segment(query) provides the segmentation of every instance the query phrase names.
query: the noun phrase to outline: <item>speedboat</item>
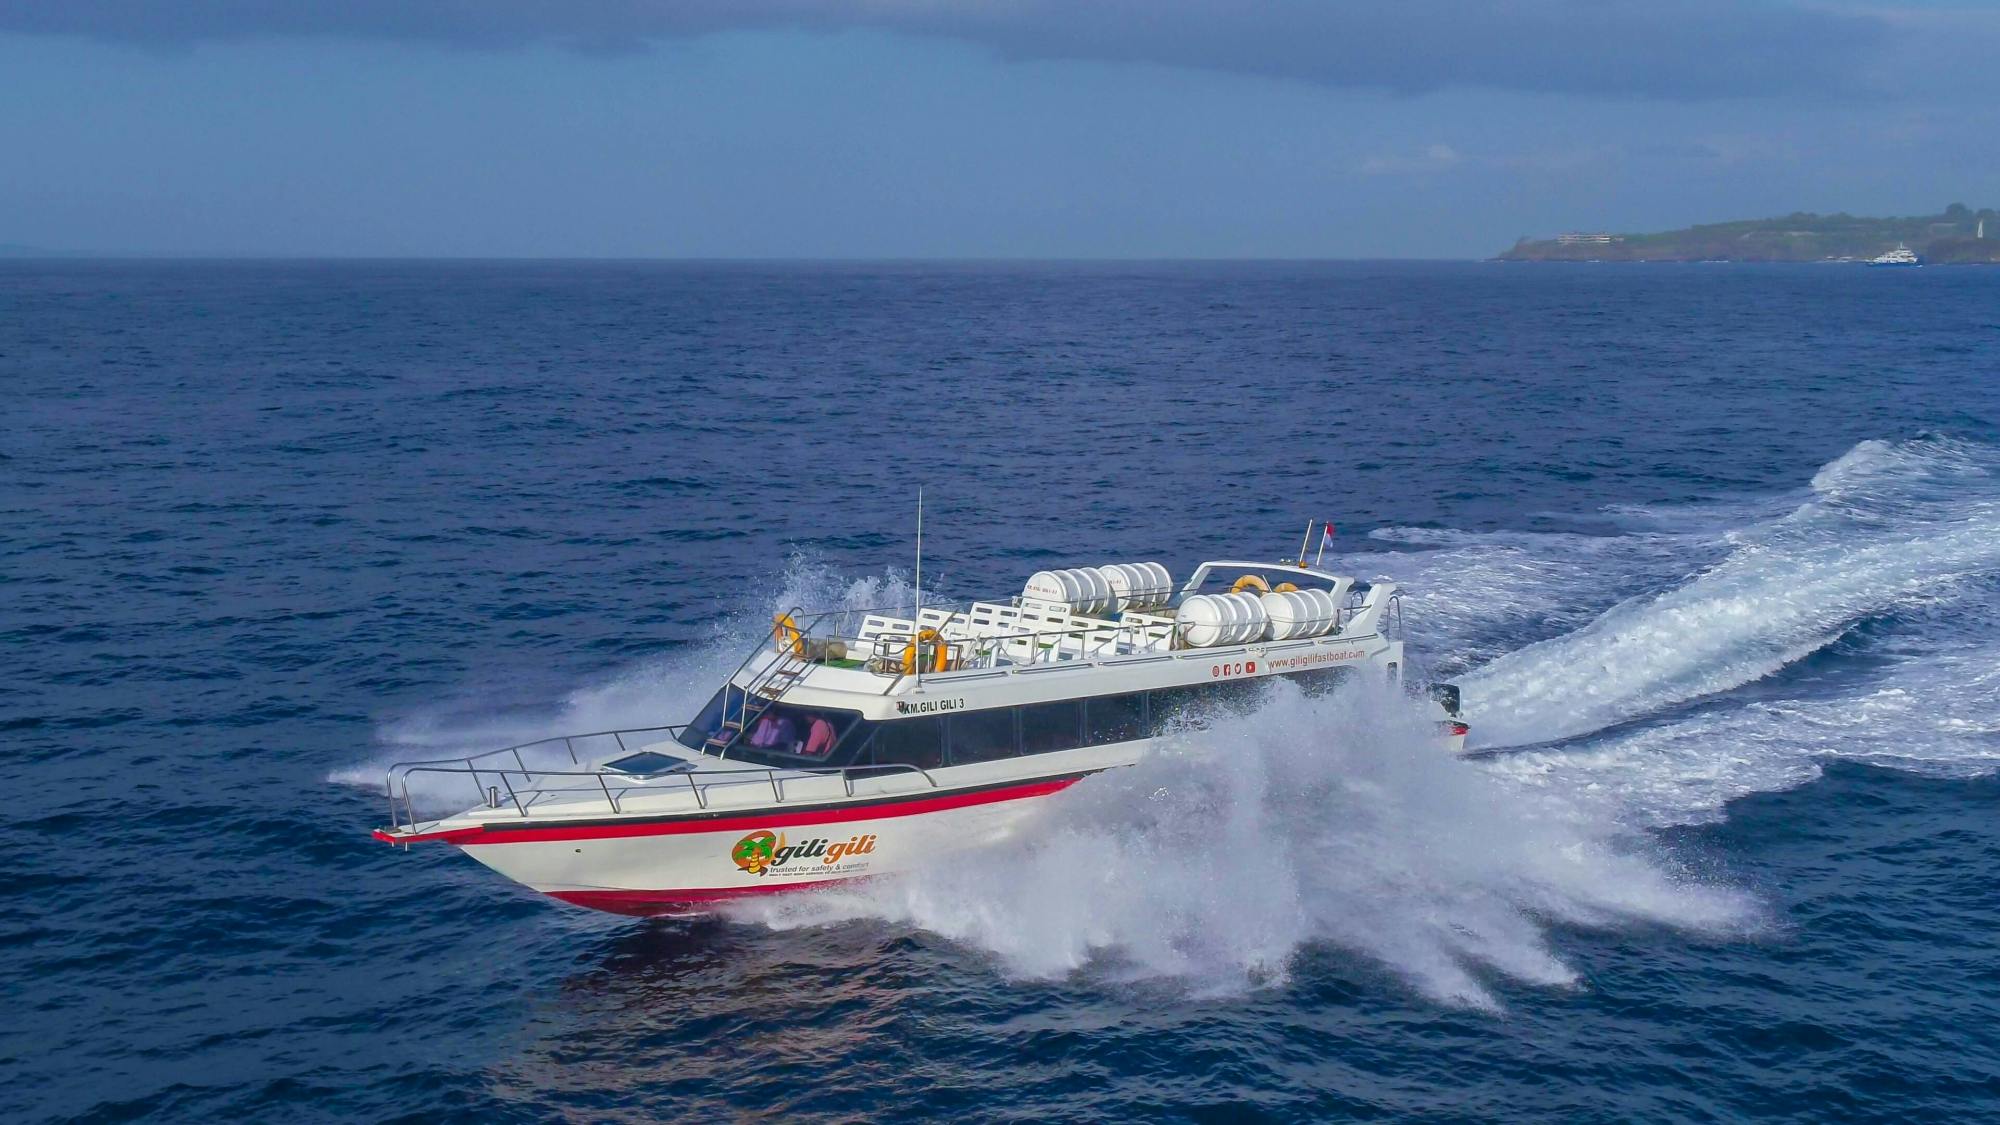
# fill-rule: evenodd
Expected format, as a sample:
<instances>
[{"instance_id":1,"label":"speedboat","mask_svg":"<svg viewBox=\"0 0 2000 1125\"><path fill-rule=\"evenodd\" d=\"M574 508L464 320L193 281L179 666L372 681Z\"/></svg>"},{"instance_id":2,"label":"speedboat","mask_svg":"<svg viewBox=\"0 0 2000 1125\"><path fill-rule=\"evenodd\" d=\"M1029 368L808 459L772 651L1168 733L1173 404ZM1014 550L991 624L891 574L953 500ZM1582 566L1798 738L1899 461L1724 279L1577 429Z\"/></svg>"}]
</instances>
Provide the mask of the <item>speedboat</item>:
<instances>
[{"instance_id":1,"label":"speedboat","mask_svg":"<svg viewBox=\"0 0 2000 1125\"><path fill-rule=\"evenodd\" d=\"M787 612L685 725L561 736L453 760L399 763L387 771L389 823L372 834L388 844L452 844L508 878L571 904L631 915L704 913L732 901L906 870L1007 835L1044 799L1097 772L1133 764L1159 739L1216 705L1247 699L1270 681L1287 678L1313 694L1365 673L1400 683L1405 666L1399 590L1308 566L1298 562L1209 561L1176 586L1165 566L1152 562L1046 571L1033 575L1018 596L959 607L917 604L890 611ZM1454 686L1438 685L1418 694L1446 750L1461 751L1467 732ZM431 818L441 789L477 793L476 805Z\"/></svg>"},{"instance_id":2,"label":"speedboat","mask_svg":"<svg viewBox=\"0 0 2000 1125\"><path fill-rule=\"evenodd\" d=\"M1905 245L1900 242L1897 247L1867 261L1867 265L1874 267L1917 267L1923 264L1922 259Z\"/></svg>"}]
</instances>

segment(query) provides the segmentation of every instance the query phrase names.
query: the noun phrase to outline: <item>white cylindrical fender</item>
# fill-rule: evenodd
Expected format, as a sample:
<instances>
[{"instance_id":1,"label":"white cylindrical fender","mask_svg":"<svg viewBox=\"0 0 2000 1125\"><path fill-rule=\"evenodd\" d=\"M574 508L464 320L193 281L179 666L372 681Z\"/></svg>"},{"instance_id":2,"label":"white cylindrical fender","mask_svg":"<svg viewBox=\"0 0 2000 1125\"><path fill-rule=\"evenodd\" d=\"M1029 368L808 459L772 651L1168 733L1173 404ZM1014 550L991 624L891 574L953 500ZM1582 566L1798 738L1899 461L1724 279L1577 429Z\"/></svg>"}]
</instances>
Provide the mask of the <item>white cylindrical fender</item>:
<instances>
[{"instance_id":1,"label":"white cylindrical fender","mask_svg":"<svg viewBox=\"0 0 2000 1125\"><path fill-rule=\"evenodd\" d=\"M1270 620L1270 639L1285 640L1323 635L1333 627L1337 606L1329 592L1319 589L1306 589L1265 594L1261 599Z\"/></svg>"},{"instance_id":2,"label":"white cylindrical fender","mask_svg":"<svg viewBox=\"0 0 2000 1125\"><path fill-rule=\"evenodd\" d=\"M1115 601L1112 589L1106 577L1098 567L1077 568L1071 572L1076 578L1081 596L1072 606L1077 614L1088 616L1099 616L1113 611Z\"/></svg>"},{"instance_id":3,"label":"white cylindrical fender","mask_svg":"<svg viewBox=\"0 0 2000 1125\"><path fill-rule=\"evenodd\" d=\"M1110 564L1099 569L1110 584L1116 600L1115 609L1150 609L1165 605L1170 600L1173 591L1171 574L1161 564L1148 562L1133 564Z\"/></svg>"},{"instance_id":4,"label":"white cylindrical fender","mask_svg":"<svg viewBox=\"0 0 2000 1125\"><path fill-rule=\"evenodd\" d=\"M1250 622L1249 612L1237 594L1217 595L1218 603L1221 607L1226 622L1223 628L1223 635L1219 643L1226 645L1241 644Z\"/></svg>"},{"instance_id":5,"label":"white cylindrical fender","mask_svg":"<svg viewBox=\"0 0 2000 1125\"><path fill-rule=\"evenodd\" d=\"M1067 605L1076 615L1097 616L1111 611L1114 601L1109 581L1095 568L1073 568L1038 572L1031 576L1023 591L1022 597L1039 601Z\"/></svg>"},{"instance_id":6,"label":"white cylindrical fender","mask_svg":"<svg viewBox=\"0 0 2000 1125\"><path fill-rule=\"evenodd\" d=\"M1237 593L1193 595L1182 602L1177 614L1185 643L1191 647L1212 647L1248 644L1264 638L1269 622L1264 606L1257 595Z\"/></svg>"},{"instance_id":7,"label":"white cylindrical fender","mask_svg":"<svg viewBox=\"0 0 2000 1125\"><path fill-rule=\"evenodd\" d=\"M1210 647L1224 643L1233 614L1216 595L1195 595L1184 600L1178 610L1175 620L1184 644L1194 648Z\"/></svg>"},{"instance_id":8,"label":"white cylindrical fender","mask_svg":"<svg viewBox=\"0 0 2000 1125\"><path fill-rule=\"evenodd\" d=\"M1246 644L1263 640L1267 637L1269 628L1269 617L1259 595L1246 593L1235 595L1243 609L1244 619L1237 643Z\"/></svg>"},{"instance_id":9,"label":"white cylindrical fender","mask_svg":"<svg viewBox=\"0 0 2000 1125\"><path fill-rule=\"evenodd\" d=\"M1323 635L1333 630L1338 614L1338 604L1331 592L1323 589L1313 589L1300 592L1313 602L1315 608L1314 617L1315 623L1312 632L1306 635L1315 636Z\"/></svg>"},{"instance_id":10,"label":"white cylindrical fender","mask_svg":"<svg viewBox=\"0 0 2000 1125\"><path fill-rule=\"evenodd\" d=\"M1212 594L1222 605L1228 621L1224 635L1218 643L1228 645L1247 644L1264 638L1268 625L1268 617L1259 595L1246 593Z\"/></svg>"},{"instance_id":11,"label":"white cylindrical fender","mask_svg":"<svg viewBox=\"0 0 2000 1125\"><path fill-rule=\"evenodd\" d=\"M1108 591L1104 586L1102 579L1092 568L1070 568L1061 572L1072 595L1067 599L1072 611L1083 616L1097 613L1098 603Z\"/></svg>"},{"instance_id":12,"label":"white cylindrical fender","mask_svg":"<svg viewBox=\"0 0 2000 1125\"><path fill-rule=\"evenodd\" d=\"M1112 590L1114 601L1114 610L1121 611L1142 604L1143 584L1130 566L1123 564L1109 564L1099 568Z\"/></svg>"},{"instance_id":13,"label":"white cylindrical fender","mask_svg":"<svg viewBox=\"0 0 2000 1125\"><path fill-rule=\"evenodd\" d=\"M1280 641L1305 636L1310 625L1310 609L1296 592L1273 592L1264 594L1260 598L1269 620L1269 636L1271 640Z\"/></svg>"},{"instance_id":14,"label":"white cylindrical fender","mask_svg":"<svg viewBox=\"0 0 2000 1125\"><path fill-rule=\"evenodd\" d=\"M1074 586L1063 571L1041 571L1032 575L1024 587L1023 597L1045 602L1069 604L1075 592Z\"/></svg>"}]
</instances>

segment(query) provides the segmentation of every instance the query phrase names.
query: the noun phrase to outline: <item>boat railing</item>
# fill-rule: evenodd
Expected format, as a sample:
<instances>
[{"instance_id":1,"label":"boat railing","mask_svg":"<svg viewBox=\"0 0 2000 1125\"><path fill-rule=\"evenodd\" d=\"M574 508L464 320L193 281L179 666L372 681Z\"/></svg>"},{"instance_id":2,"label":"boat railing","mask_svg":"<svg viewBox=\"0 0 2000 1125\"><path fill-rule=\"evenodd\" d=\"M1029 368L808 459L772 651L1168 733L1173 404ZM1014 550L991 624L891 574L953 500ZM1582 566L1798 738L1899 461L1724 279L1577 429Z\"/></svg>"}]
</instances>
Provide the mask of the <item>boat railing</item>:
<instances>
[{"instance_id":1,"label":"boat railing","mask_svg":"<svg viewBox=\"0 0 2000 1125\"><path fill-rule=\"evenodd\" d=\"M517 751L567 740L559 737L463 758L395 764L390 770L386 785L391 832L415 831L421 823L411 788L412 776L466 777L470 780L479 806L496 809L510 807L524 820L537 816L537 807L561 803L564 817L578 814L573 803L562 800L566 795L581 794L600 796L613 815L622 815L635 789L649 795L680 791L683 782L699 810L708 810L715 786L768 783L775 804L790 801L784 786L789 781L823 777L839 777L844 795L852 799L856 779L892 773L915 773L931 789L938 785L930 772L910 763L887 763L840 767L746 767L730 769L692 769L680 767L649 774L610 769L548 769L527 766ZM513 755L515 765L482 764L486 758ZM601 733L623 735L670 729L666 727ZM566 739L589 738L593 735L573 735Z\"/></svg>"},{"instance_id":2,"label":"boat railing","mask_svg":"<svg viewBox=\"0 0 2000 1125\"><path fill-rule=\"evenodd\" d=\"M1184 638L1190 623L1141 614L1138 618L1102 622L1077 628L1035 630L951 639L948 671L1042 665L1150 653L1194 654L1209 651L1188 647ZM1359 640L1372 635L1386 635L1386 630L1350 636L1347 631L1354 619L1370 604L1365 591L1352 594L1344 603L1337 604L1333 627L1313 639ZM906 652L914 637L906 634L885 634L877 638L876 659ZM1391 592L1386 611L1387 622L1399 639L1403 629L1400 594Z\"/></svg>"},{"instance_id":3,"label":"boat railing","mask_svg":"<svg viewBox=\"0 0 2000 1125\"><path fill-rule=\"evenodd\" d=\"M629 735L665 733L670 737L677 737L687 724L671 724L658 726L576 733L552 736L470 755L395 763L390 768L391 773L408 768L462 764L468 766L491 759L511 756L519 768L526 769L522 752L562 744L572 764L580 764L581 760L576 753L575 743L591 739L613 738L622 752L629 749L624 740Z\"/></svg>"},{"instance_id":4,"label":"boat railing","mask_svg":"<svg viewBox=\"0 0 2000 1125\"><path fill-rule=\"evenodd\" d=\"M1108 622L1072 628L1027 630L951 640L950 670L992 669L1007 665L1029 666L1070 662L1150 651L1169 651L1180 648L1186 624L1157 620ZM907 646L908 637L896 638Z\"/></svg>"},{"instance_id":5,"label":"boat railing","mask_svg":"<svg viewBox=\"0 0 2000 1125\"><path fill-rule=\"evenodd\" d=\"M1167 650L1181 647L1179 640L1184 625L1165 617L1138 615L1118 620L1095 620L1079 625L950 636L945 630L973 625L966 611L926 610L920 620L889 615L909 612L906 606L805 613L796 609L782 616L798 633L807 663L825 664L847 659L876 674L892 678L936 670L937 654L942 649L947 671L1062 662L1146 650ZM761 642L737 670L739 676L763 653L786 650L791 642L781 637L769 649Z\"/></svg>"},{"instance_id":6,"label":"boat railing","mask_svg":"<svg viewBox=\"0 0 2000 1125\"><path fill-rule=\"evenodd\" d=\"M1183 651L1186 624L1167 617L1141 613L1070 626L951 636L944 631L955 625L977 626L966 613L946 610L928 611L920 622L886 616L908 607L838 610L810 616L793 610L809 663L824 664L843 657L875 674L897 681L920 672L927 675L938 671L940 650L945 672L981 670L1083 662L1117 656ZM1366 590L1354 590L1336 605L1335 625L1327 636L1340 636L1369 603ZM1400 628L1400 598L1392 594L1386 615ZM831 631L823 624L837 618L848 618L850 627ZM765 648L759 647L738 671L748 668ZM856 617L863 623L858 630L850 626Z\"/></svg>"},{"instance_id":7,"label":"boat railing","mask_svg":"<svg viewBox=\"0 0 2000 1125\"><path fill-rule=\"evenodd\" d=\"M552 736L464 756L393 763L388 769L386 783L390 801L392 826L401 826L404 822L397 819L399 784L401 788L402 809L414 824L414 811L410 804L407 777L412 773L465 773L471 775L483 801L489 790L479 779L483 774L497 774L511 758L515 775L528 775L544 771L533 769L527 764L525 753L562 745L572 766L582 764L576 749L577 743L607 737L614 740L622 756L629 748L625 740L628 735L663 734L677 739L685 724L575 733Z\"/></svg>"}]
</instances>

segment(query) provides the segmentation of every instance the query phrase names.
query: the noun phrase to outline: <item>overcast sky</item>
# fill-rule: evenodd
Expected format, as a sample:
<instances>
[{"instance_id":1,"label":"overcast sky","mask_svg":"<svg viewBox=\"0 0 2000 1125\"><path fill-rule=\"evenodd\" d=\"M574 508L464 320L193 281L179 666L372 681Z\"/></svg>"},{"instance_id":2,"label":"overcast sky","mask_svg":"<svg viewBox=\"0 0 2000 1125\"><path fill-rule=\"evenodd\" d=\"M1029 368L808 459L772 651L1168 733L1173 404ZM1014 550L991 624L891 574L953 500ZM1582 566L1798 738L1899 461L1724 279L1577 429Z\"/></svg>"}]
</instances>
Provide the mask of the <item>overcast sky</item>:
<instances>
[{"instance_id":1,"label":"overcast sky","mask_svg":"<svg viewBox=\"0 0 2000 1125\"><path fill-rule=\"evenodd\" d=\"M1900 214L2000 204L2000 4L1823 5L1764 0L1369 0L773 0L343 0L0 0L0 241L63 250L195 254L729 257L1484 257L1524 235L1579 229L1641 230L1802 210Z\"/></svg>"}]
</instances>

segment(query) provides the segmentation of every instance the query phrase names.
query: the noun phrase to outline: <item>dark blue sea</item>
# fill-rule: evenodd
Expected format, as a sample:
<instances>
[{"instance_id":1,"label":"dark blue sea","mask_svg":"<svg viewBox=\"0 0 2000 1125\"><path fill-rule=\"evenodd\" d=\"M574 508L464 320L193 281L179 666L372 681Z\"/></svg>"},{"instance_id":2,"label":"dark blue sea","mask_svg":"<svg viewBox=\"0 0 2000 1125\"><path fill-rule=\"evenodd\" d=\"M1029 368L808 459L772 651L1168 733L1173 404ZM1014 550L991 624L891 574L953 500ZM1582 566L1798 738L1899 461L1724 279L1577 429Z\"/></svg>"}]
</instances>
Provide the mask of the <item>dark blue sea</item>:
<instances>
[{"instance_id":1,"label":"dark blue sea","mask_svg":"<svg viewBox=\"0 0 2000 1125\"><path fill-rule=\"evenodd\" d=\"M11 1121L1328 1120L1975 1121L2000 1113L2000 270L1438 264L773 264L16 262L0 264L0 1118ZM1373 733L1354 702L1284 694L1050 800L1030 833L916 876L723 919L645 922L542 900L442 845L401 852L375 842L382 766L565 731L682 722L784 606L906 596L917 487L924 487L928 596L1004 596L1044 566L1294 553L1308 518L1338 525L1329 562L1406 588L1412 650L1463 688L1480 756L1459 761Z\"/></svg>"}]
</instances>

